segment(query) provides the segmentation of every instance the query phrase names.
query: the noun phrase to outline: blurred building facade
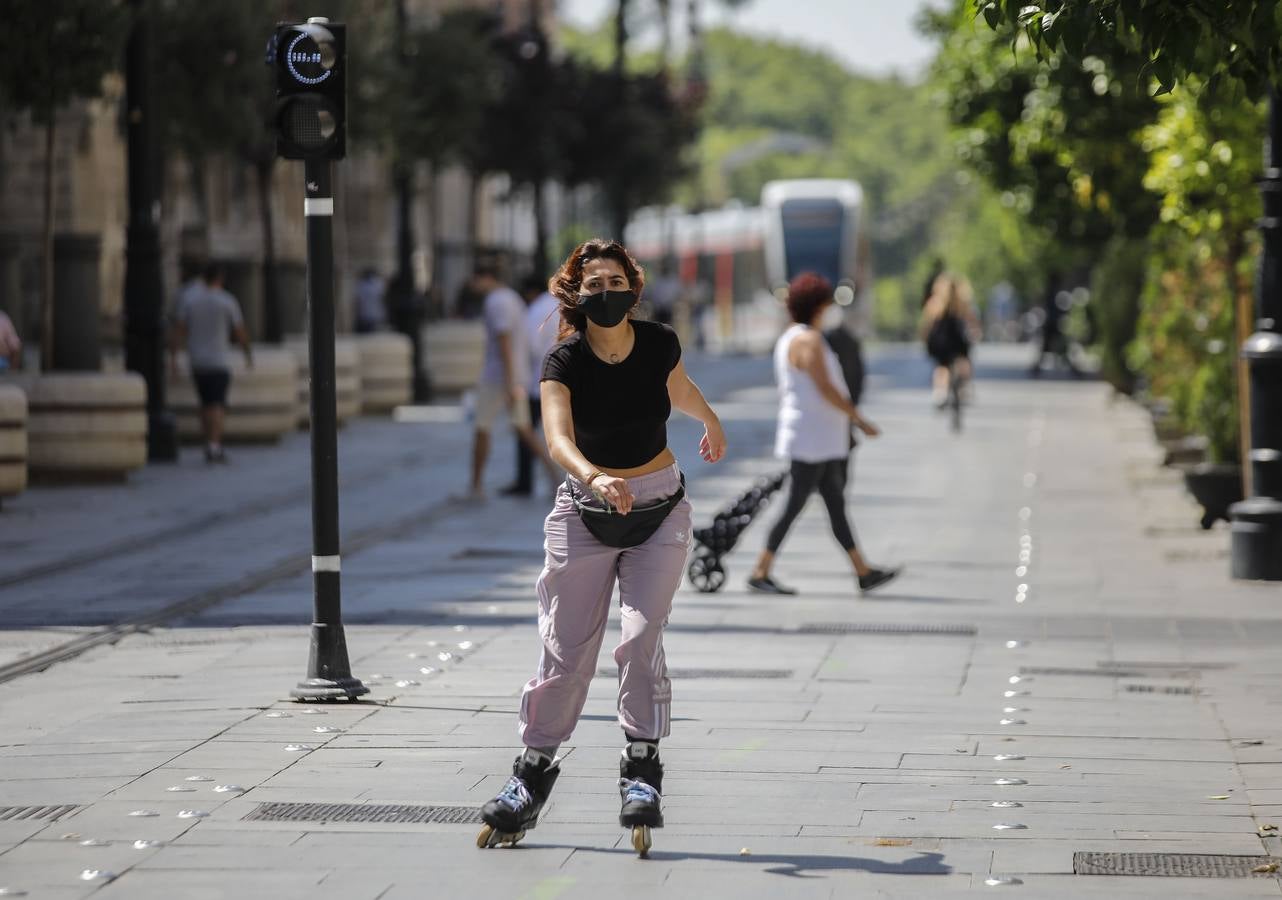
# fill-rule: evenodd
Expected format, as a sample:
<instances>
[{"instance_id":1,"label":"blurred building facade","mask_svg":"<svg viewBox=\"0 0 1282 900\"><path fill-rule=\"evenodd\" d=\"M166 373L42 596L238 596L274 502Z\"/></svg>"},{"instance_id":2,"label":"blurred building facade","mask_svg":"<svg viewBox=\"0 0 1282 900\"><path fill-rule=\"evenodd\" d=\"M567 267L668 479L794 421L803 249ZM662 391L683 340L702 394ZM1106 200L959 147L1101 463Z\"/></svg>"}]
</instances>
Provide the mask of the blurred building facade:
<instances>
[{"instance_id":1,"label":"blurred building facade","mask_svg":"<svg viewBox=\"0 0 1282 900\"><path fill-rule=\"evenodd\" d=\"M57 113L54 175L55 297L64 290L96 291L103 344L109 353L121 343L127 203L126 154L123 126L124 80L114 72L106 77L102 97L71 104ZM416 286L429 295L429 314L454 315L459 289L469 271L473 248L507 263L513 278L524 272L535 244L532 205L524 192L511 192L505 177L486 177L474 186L467 171L457 166L435 173L423 164L418 170L414 218ZM227 265L229 287L242 302L253 335L262 336L264 236L255 173L250 165L230 158L211 158L200 175L204 196L198 193L189 163L171 155L166 161L161 217L166 289L171 298L179 286L182 262L215 259ZM38 333L44 178L44 130L26 116L0 113L0 308L9 313L30 345ZM335 264L341 330L349 326L352 288L356 274L367 265L390 277L395 268L396 204L386 159L350 141L348 158L336 165ZM302 163L278 160L271 179L272 229L278 266L282 321L285 332L303 331L305 318L305 225L303 217ZM422 21L458 5L489 8L501 14L506 28L524 27L535 14L547 30L555 27L553 0L405 0L409 16ZM553 211L565 205L553 195ZM428 200L435 191L435 216Z\"/></svg>"}]
</instances>

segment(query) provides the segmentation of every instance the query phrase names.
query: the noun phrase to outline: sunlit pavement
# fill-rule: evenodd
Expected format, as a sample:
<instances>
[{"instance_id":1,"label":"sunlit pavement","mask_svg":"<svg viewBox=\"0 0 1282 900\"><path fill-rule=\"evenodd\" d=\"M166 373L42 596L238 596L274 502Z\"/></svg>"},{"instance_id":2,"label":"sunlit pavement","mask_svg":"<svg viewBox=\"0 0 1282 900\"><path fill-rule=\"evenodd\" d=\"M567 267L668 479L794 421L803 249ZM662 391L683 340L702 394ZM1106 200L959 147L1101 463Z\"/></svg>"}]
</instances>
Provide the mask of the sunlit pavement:
<instances>
[{"instance_id":1,"label":"sunlit pavement","mask_svg":"<svg viewBox=\"0 0 1282 900\"><path fill-rule=\"evenodd\" d=\"M550 805L518 849L477 850L470 812L501 787L516 749L516 700L537 659L533 591L547 500L449 504L466 468L467 427L447 408L410 423L359 421L342 435L345 612L353 667L372 689L365 703L306 707L283 699L305 673L310 603L307 438L297 434L280 447L240 449L229 468L205 469L192 452L178 469L149 468L127 486L30 490L0 514L0 666L69 646L68 659L0 684L0 807L68 807L0 813L0 885L34 897L279 898L598 897L644 892L675 897L926 897L992 889L1030 896L1278 897L1274 875L1218 880L1074 875L1074 853L1123 852L1265 855L1280 848L1256 829L1282 817L1278 588L1229 581L1226 529L1203 533L1174 473L1160 469L1145 415L1094 382L1022 379L1028 348L982 347L977 397L958 436L929 405L926 368L915 348L876 349L866 411L886 433L858 450L850 510L871 559L907 567L900 580L861 600L816 501L786 542L775 572L799 597L750 595L743 584L766 527L755 522L726 561L729 583L715 595L681 589L667 637L674 682L673 735L664 743L666 824L648 861L637 860L616 820L618 747L610 641ZM674 421L671 439L685 462L698 523L780 464L769 457L775 399L766 360L691 360L728 424L732 454L716 468L698 461L694 423ZM428 822L335 822L336 812L261 804L346 804L444 807L400 813ZM490 470L496 487L510 477L511 449L502 445Z\"/></svg>"}]
</instances>

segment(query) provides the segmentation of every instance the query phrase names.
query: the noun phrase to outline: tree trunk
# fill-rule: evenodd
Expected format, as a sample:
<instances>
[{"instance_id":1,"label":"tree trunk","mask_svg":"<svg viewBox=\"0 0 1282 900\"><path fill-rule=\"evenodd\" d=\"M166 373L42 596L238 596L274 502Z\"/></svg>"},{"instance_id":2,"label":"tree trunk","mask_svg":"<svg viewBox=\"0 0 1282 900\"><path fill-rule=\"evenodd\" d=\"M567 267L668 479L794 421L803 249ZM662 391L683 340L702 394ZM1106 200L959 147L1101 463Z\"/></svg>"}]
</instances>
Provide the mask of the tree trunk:
<instances>
[{"instance_id":1,"label":"tree trunk","mask_svg":"<svg viewBox=\"0 0 1282 900\"><path fill-rule=\"evenodd\" d=\"M1229 285L1234 297L1236 347L1241 348L1254 330L1255 313L1251 285L1244 282L1239 273L1239 267L1245 252L1244 242L1240 235L1231 240L1228 250L1228 275ZM1243 496L1252 496L1252 470L1250 458L1251 443L1250 432L1250 388L1249 365L1246 359L1238 352L1235 363L1239 421L1239 461L1242 468Z\"/></svg>"},{"instance_id":2,"label":"tree trunk","mask_svg":"<svg viewBox=\"0 0 1282 900\"><path fill-rule=\"evenodd\" d=\"M469 270L475 265L480 239L480 205L484 174L472 172L469 175L468 222L466 252Z\"/></svg>"},{"instance_id":3,"label":"tree trunk","mask_svg":"<svg viewBox=\"0 0 1282 900\"><path fill-rule=\"evenodd\" d=\"M264 325L264 339L269 343L280 343L283 338L283 332L274 236L274 219L271 199L273 170L275 161L274 157L262 159L255 163L256 180L263 242L263 262L262 266Z\"/></svg>"},{"instance_id":4,"label":"tree trunk","mask_svg":"<svg viewBox=\"0 0 1282 900\"><path fill-rule=\"evenodd\" d=\"M547 278L549 265L548 254L548 230L545 189L545 184L543 178L537 178L532 186L533 192L533 212L535 228L535 244L533 260L534 274L541 279Z\"/></svg>"},{"instance_id":5,"label":"tree trunk","mask_svg":"<svg viewBox=\"0 0 1282 900\"><path fill-rule=\"evenodd\" d=\"M626 45L628 37L627 28L627 16L630 0L617 0L615 23L614 46L614 59L613 63L615 77L621 80L625 70L626 60Z\"/></svg>"},{"instance_id":6,"label":"tree trunk","mask_svg":"<svg viewBox=\"0 0 1282 900\"><path fill-rule=\"evenodd\" d=\"M44 216L42 240L41 357L41 371L52 371L54 350L53 331L54 316L53 305L54 275L53 245L55 212L54 204L55 112L51 102L46 109L47 119L45 132L44 189Z\"/></svg>"}]
</instances>

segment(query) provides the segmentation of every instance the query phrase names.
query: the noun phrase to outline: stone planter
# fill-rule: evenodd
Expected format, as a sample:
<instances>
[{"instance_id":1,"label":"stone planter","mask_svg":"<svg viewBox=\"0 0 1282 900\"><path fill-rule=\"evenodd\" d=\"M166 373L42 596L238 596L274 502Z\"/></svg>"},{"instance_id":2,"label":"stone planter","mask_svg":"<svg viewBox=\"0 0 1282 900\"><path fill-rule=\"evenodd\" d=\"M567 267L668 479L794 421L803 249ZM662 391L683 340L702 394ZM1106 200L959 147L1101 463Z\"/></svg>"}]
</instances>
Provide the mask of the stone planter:
<instances>
[{"instance_id":1,"label":"stone planter","mask_svg":"<svg viewBox=\"0 0 1282 900\"><path fill-rule=\"evenodd\" d=\"M360 354L355 341L340 336L335 343L336 404L337 422L340 427L349 419L360 414L361 406ZM286 346L294 355L297 363L298 391L298 428L307 429L310 419L310 397L309 348L306 336L292 335L286 338Z\"/></svg>"},{"instance_id":2,"label":"stone planter","mask_svg":"<svg viewBox=\"0 0 1282 900\"><path fill-rule=\"evenodd\" d=\"M1195 465L1205 461L1209 442L1205 436L1199 435L1192 435L1169 440L1160 441L1165 451L1163 466L1180 466Z\"/></svg>"},{"instance_id":3,"label":"stone planter","mask_svg":"<svg viewBox=\"0 0 1282 900\"><path fill-rule=\"evenodd\" d=\"M28 469L34 480L69 481L123 480L128 473L145 465L147 458L146 386L142 377L134 373L52 372L43 374L18 376L13 382L25 389L28 407Z\"/></svg>"},{"instance_id":4,"label":"stone planter","mask_svg":"<svg viewBox=\"0 0 1282 900\"><path fill-rule=\"evenodd\" d=\"M433 390L445 394L459 394L474 387L478 382L483 364L485 335L483 323L473 320L456 320L431 323L422 330L425 363Z\"/></svg>"},{"instance_id":5,"label":"stone planter","mask_svg":"<svg viewBox=\"0 0 1282 900\"><path fill-rule=\"evenodd\" d=\"M243 356L237 349L228 357L232 374L224 430L224 440L229 443L271 443L296 430L298 417L298 367L294 353L281 347L256 345L253 349L254 366L247 370ZM177 421L179 436L184 442L199 442L202 438L199 416L199 404L185 354L179 354L177 378L170 378L168 400Z\"/></svg>"},{"instance_id":6,"label":"stone planter","mask_svg":"<svg viewBox=\"0 0 1282 900\"><path fill-rule=\"evenodd\" d=\"M412 350L410 339L399 333L379 332L370 334L354 335L351 339L359 352L360 370L361 410L367 413L381 413L390 411L397 406L410 403L413 395Z\"/></svg>"},{"instance_id":7,"label":"stone planter","mask_svg":"<svg viewBox=\"0 0 1282 900\"><path fill-rule=\"evenodd\" d=\"M0 500L14 496L25 489L27 482L27 404L25 392L16 386L0 383Z\"/></svg>"},{"instance_id":8,"label":"stone planter","mask_svg":"<svg viewBox=\"0 0 1282 900\"><path fill-rule=\"evenodd\" d=\"M1203 463L1183 469L1183 474L1186 486L1204 511L1200 522L1202 529L1210 529L1217 520L1229 521L1229 506L1243 499L1242 471L1239 465Z\"/></svg>"}]
</instances>

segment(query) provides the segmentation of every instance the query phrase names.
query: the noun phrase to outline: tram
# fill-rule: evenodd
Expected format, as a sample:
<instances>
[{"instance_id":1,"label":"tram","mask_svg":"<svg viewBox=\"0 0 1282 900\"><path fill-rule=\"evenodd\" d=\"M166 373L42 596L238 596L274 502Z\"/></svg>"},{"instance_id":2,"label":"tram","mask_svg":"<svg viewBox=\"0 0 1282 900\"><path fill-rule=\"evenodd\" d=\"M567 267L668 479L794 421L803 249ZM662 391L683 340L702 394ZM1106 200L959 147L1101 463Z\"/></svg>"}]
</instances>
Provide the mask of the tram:
<instances>
[{"instance_id":1,"label":"tram","mask_svg":"<svg viewBox=\"0 0 1282 900\"><path fill-rule=\"evenodd\" d=\"M862 190L854 180L801 179L769 182L762 189L760 207L746 207L734 202L720 209L691 214L676 207L641 210L628 227L624 241L647 269L647 280L655 286L673 284L692 310L693 326L710 350L755 352L769 347L787 318L780 304L788 282L801 271L816 271L834 283L836 300L843 305L853 304L868 281L868 248Z\"/></svg>"}]
</instances>

